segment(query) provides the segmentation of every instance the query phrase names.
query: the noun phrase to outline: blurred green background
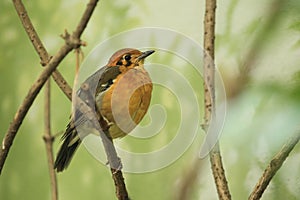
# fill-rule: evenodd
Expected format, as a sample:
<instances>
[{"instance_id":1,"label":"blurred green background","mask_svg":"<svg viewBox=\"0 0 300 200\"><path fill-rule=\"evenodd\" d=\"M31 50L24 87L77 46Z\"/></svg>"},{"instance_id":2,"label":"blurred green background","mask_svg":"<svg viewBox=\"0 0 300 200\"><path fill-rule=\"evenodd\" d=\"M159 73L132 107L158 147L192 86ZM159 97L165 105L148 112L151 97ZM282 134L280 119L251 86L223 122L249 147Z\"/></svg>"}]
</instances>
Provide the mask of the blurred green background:
<instances>
[{"instance_id":1,"label":"blurred green background","mask_svg":"<svg viewBox=\"0 0 300 200\"><path fill-rule=\"evenodd\" d=\"M223 159L232 195L234 199L246 199L269 161L285 142L299 127L300 109L300 69L299 65L300 45L300 2L296 0L288 0L278 4L280 7L271 26L264 31L274 1L268 0L261 1L255 0L226 0L218 2L216 33L216 63L223 76L228 96L227 115L220 143L223 154ZM119 1L100 1L82 38L89 45L82 50L86 55L100 42L113 35L129 29L148 26L174 29L202 44L204 5L204 1L193 0L172 2L164 0L144 1ZM25 199L51 199L49 176L44 142L42 138L43 132L43 93L40 93L26 117L13 144L0 178L0 199L6 200ZM30 87L42 69L39 63L39 58L35 52L21 24L11 1L3 0L0 4L0 87L1 91L0 110L0 135L2 139L16 111ZM68 170L58 175L59 195L60 199L115 199L114 188L108 168L97 162L82 146L77 152ZM172 165L154 172L142 174L125 174L125 179L132 199L175 199L182 180L191 169L204 133L199 130L199 135L185 154ZM24 3L35 27L50 54L54 54L64 42L59 36L66 29L70 31L74 30L87 2L77 1L55 1L32 2L26 1ZM298 144L264 193L263 199L299 199L300 189L300 148ZM52 81L51 117L53 133L63 132L68 121L72 105ZM194 187L190 192L190 199L218 199L208 160L205 159ZM237 85L236 79L246 56L253 46L256 38L260 38L260 47L253 50L259 54L251 71L249 81L241 91L233 96L232 92ZM73 83L75 57L72 52L61 64L59 69L69 82ZM176 102L167 111L174 126L170 125L163 132L172 136L179 111ZM155 103L164 102L168 92L158 87L153 99ZM199 93L195 94L201 99L203 84L191 79ZM153 55L152 61L163 60L159 55ZM57 138L54 147L56 153L60 143ZM137 145L138 141L128 141ZM193 73L187 70L186 74ZM179 70L184 68L178 66Z\"/></svg>"}]
</instances>

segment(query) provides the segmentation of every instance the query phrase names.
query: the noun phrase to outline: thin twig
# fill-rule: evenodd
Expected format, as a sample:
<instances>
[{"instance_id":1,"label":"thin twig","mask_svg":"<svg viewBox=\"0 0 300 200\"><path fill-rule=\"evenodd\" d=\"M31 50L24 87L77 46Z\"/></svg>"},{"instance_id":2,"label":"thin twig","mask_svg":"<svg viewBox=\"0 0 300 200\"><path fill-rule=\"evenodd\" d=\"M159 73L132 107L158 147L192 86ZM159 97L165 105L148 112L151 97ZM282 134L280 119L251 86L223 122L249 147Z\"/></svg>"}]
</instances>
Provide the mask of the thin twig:
<instances>
[{"instance_id":1,"label":"thin twig","mask_svg":"<svg viewBox=\"0 0 300 200\"><path fill-rule=\"evenodd\" d=\"M204 116L205 124L205 129L207 133L207 128L210 122L209 121L215 119L215 82L214 84L215 76L214 54L215 26L215 20L216 0L206 0L205 10L204 29L204 48L206 52L204 56L204 72L205 106L205 118ZM210 153L210 158L211 166L216 186L218 193L219 199L226 200L230 200L231 197L222 162L222 160L218 141Z\"/></svg>"},{"instance_id":2,"label":"thin twig","mask_svg":"<svg viewBox=\"0 0 300 200\"><path fill-rule=\"evenodd\" d=\"M80 37L85 27L91 16L94 9L97 4L98 0L90 0L85 11L81 20L74 33L77 33L65 38L66 42L49 62L44 69L32 86L29 91L25 98L18 109L13 121L11 123L8 130L2 143L2 147L0 151L0 172L1 174L6 159L11 146L21 124L22 124L23 120L36 97L39 92L49 77L68 53L74 49L79 48L81 44L79 36Z\"/></svg>"},{"instance_id":3,"label":"thin twig","mask_svg":"<svg viewBox=\"0 0 300 200\"><path fill-rule=\"evenodd\" d=\"M75 50L75 55L76 59L75 60L75 75L73 85L74 88L77 84L78 80L78 76L80 64L80 58L79 54L80 50L79 48ZM75 90L73 94L72 92L72 99L75 94L76 96L76 94ZM73 114L75 114L74 112Z\"/></svg>"},{"instance_id":4,"label":"thin twig","mask_svg":"<svg viewBox=\"0 0 300 200\"><path fill-rule=\"evenodd\" d=\"M296 134L291 137L277 154L275 155L266 168L263 174L254 188L253 192L250 195L248 199L251 200L257 200L261 198L264 192L268 186L270 182L282 165L300 139L300 131L297 131Z\"/></svg>"},{"instance_id":5,"label":"thin twig","mask_svg":"<svg viewBox=\"0 0 300 200\"><path fill-rule=\"evenodd\" d=\"M44 110L44 120L45 132L43 138L45 142L46 150L48 161L49 172L51 185L52 200L57 200L58 198L58 191L56 174L54 169L53 162L54 164L53 151L53 146L54 138L51 134L51 121L50 112L50 80L48 80L45 85L45 91Z\"/></svg>"}]
</instances>

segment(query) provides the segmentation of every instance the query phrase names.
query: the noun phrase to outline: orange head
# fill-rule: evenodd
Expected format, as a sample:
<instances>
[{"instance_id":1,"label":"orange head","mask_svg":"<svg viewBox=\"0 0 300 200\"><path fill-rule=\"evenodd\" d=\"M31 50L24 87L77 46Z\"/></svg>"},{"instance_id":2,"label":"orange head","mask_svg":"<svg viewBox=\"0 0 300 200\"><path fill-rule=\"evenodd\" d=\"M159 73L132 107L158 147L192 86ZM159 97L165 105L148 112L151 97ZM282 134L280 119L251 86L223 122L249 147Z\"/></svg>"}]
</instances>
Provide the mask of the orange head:
<instances>
[{"instance_id":1,"label":"orange head","mask_svg":"<svg viewBox=\"0 0 300 200\"><path fill-rule=\"evenodd\" d=\"M128 69L133 68L139 66L143 66L144 60L147 57L153 53L154 53L154 50L150 50L148 51L142 52L136 49L130 48L125 48L118 51L112 55L107 65L108 66L124 66Z\"/></svg>"}]
</instances>

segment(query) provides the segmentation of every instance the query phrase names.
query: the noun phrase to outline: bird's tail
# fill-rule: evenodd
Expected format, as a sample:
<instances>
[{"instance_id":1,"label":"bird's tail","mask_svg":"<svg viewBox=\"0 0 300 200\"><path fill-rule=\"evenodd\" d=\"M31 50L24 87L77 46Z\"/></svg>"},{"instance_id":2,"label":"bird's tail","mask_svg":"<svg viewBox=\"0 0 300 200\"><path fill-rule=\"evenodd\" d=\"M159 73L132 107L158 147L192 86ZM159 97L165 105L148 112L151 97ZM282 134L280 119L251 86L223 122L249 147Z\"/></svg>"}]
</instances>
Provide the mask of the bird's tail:
<instances>
[{"instance_id":1,"label":"bird's tail","mask_svg":"<svg viewBox=\"0 0 300 200\"><path fill-rule=\"evenodd\" d=\"M67 168L77 148L81 142L81 141L78 135L75 127L73 122L71 121L68 125L66 130L63 136L62 137L63 143L61 146L56 158L54 165L54 169L56 169L58 173L59 172L60 172Z\"/></svg>"}]
</instances>

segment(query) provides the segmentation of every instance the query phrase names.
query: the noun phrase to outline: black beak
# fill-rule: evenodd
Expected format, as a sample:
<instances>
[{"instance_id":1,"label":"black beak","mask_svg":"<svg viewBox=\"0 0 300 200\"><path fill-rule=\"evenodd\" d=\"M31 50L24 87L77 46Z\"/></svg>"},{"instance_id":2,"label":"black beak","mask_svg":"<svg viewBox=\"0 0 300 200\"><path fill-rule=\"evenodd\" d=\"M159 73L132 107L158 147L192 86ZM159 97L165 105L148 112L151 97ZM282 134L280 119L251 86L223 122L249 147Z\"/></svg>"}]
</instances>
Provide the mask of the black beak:
<instances>
[{"instance_id":1,"label":"black beak","mask_svg":"<svg viewBox=\"0 0 300 200\"><path fill-rule=\"evenodd\" d=\"M142 53L138 58L137 60L139 61L144 59L149 56L155 52L154 50L151 50L143 52Z\"/></svg>"}]
</instances>

